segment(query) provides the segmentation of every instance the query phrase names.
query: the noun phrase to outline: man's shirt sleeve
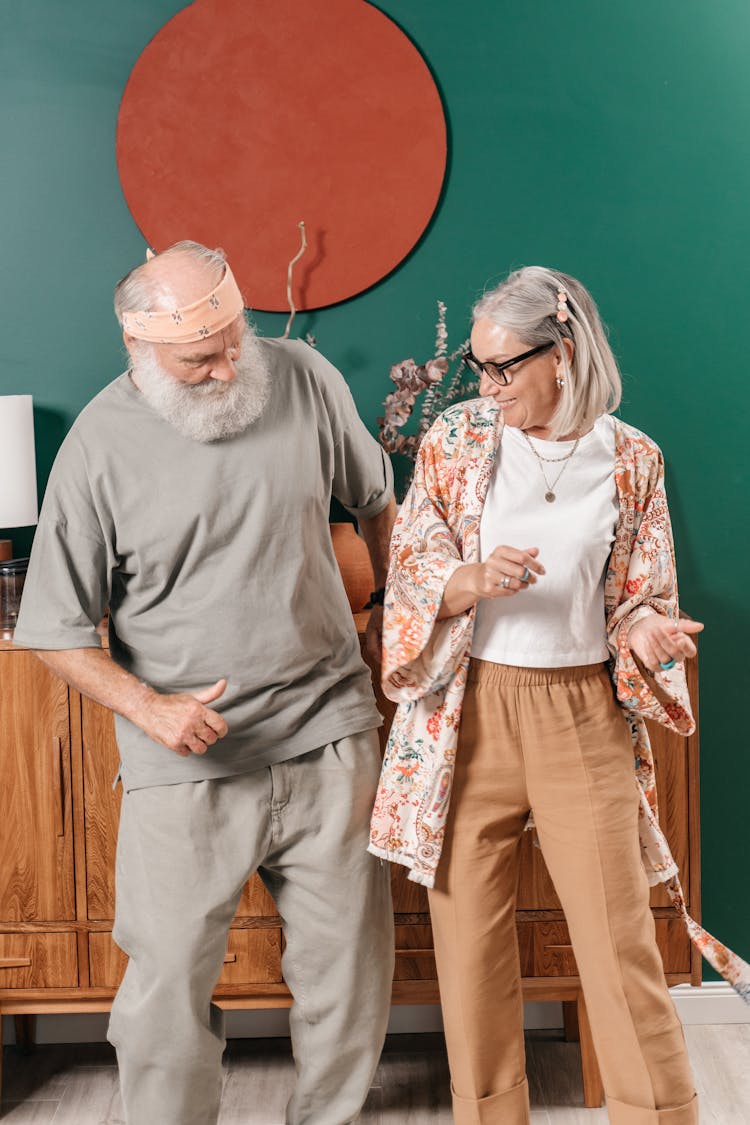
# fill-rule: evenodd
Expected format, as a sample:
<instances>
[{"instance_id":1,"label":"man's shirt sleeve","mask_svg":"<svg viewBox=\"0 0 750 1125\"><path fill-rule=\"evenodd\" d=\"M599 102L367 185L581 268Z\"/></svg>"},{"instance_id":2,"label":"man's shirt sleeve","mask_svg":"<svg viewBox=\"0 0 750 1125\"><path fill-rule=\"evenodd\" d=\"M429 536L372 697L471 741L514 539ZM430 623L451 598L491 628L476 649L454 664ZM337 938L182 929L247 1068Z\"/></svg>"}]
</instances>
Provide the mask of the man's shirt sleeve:
<instances>
[{"instance_id":1,"label":"man's shirt sleeve","mask_svg":"<svg viewBox=\"0 0 750 1125\"><path fill-rule=\"evenodd\" d=\"M106 541L91 491L83 450L75 432L70 433L61 447L50 477L34 541L13 643L31 648L52 650L101 647L101 640L96 629L108 605L111 585L112 552Z\"/></svg>"},{"instance_id":2,"label":"man's shirt sleeve","mask_svg":"<svg viewBox=\"0 0 750 1125\"><path fill-rule=\"evenodd\" d=\"M323 357L316 353L315 367L326 401L334 443L334 458L332 492L336 499L358 520L366 520L377 515L386 508L393 494L393 473L390 459L382 447L368 431L359 415L349 388L340 372Z\"/></svg>"}]
</instances>

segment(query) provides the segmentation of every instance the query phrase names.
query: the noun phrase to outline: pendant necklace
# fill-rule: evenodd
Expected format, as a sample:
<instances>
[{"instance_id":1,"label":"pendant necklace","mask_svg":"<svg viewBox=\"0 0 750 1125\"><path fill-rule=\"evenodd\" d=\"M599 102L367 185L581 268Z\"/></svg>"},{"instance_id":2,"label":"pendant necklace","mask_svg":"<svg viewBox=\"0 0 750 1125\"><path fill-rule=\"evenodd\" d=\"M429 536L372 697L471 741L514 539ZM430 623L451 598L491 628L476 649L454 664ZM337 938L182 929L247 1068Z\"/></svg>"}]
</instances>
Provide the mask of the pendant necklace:
<instances>
[{"instance_id":1,"label":"pendant necklace","mask_svg":"<svg viewBox=\"0 0 750 1125\"><path fill-rule=\"evenodd\" d=\"M580 442L580 435L575 441L572 449L566 456L555 458L543 457L534 446L530 437L522 429L521 431L537 461L546 487L545 500L550 503L554 502L556 499L555 489L570 461L577 449ZM544 468L544 462L553 463L565 462L552 483L548 481Z\"/></svg>"}]
</instances>

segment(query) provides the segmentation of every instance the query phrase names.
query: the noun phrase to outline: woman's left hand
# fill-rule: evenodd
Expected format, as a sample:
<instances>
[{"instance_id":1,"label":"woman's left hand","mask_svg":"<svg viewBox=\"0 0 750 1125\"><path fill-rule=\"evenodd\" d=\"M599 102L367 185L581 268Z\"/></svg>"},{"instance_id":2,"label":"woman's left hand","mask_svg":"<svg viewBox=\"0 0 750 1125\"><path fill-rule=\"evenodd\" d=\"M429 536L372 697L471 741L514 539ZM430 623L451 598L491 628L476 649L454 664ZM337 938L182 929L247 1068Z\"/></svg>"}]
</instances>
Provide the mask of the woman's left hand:
<instances>
[{"instance_id":1,"label":"woman's left hand","mask_svg":"<svg viewBox=\"0 0 750 1125\"><path fill-rule=\"evenodd\" d=\"M703 631L704 625L697 621L686 619L673 620L655 612L637 621L630 629L628 637L629 646L634 655L652 672L660 671L660 665L684 660L695 655L697 651L696 646L689 636Z\"/></svg>"}]
</instances>

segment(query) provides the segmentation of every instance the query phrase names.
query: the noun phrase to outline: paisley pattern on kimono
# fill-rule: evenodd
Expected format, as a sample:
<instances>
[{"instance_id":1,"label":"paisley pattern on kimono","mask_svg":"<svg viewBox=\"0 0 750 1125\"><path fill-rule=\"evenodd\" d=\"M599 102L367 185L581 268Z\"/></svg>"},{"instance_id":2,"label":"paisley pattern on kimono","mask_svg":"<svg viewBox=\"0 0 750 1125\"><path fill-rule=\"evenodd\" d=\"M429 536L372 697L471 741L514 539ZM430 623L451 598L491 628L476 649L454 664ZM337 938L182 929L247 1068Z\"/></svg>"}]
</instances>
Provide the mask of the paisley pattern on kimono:
<instances>
[{"instance_id":1,"label":"paisley pattern on kimono","mask_svg":"<svg viewBox=\"0 0 750 1125\"><path fill-rule=\"evenodd\" d=\"M444 836L475 615L474 608L454 617L436 620L445 587L458 566L479 561L479 529L484 502L502 435L503 416L491 398L462 402L442 413L425 437L418 455L413 480L394 527L384 613L383 687L385 694L399 704L390 733L371 823L371 853L410 868L409 879L433 887ZM650 885L663 882L692 939L710 963L750 1002L750 967L698 925L687 913L674 859L659 824L654 765L645 720L656 721L679 735L689 735L695 727L682 663L652 676L638 663L628 644L629 629L642 617L656 612L677 619L679 612L673 540L665 490L663 457L655 442L636 429L615 418L615 476L620 512L605 581L606 628L613 688L630 730L634 756L634 782L640 789L639 834L644 865Z\"/></svg>"}]
</instances>

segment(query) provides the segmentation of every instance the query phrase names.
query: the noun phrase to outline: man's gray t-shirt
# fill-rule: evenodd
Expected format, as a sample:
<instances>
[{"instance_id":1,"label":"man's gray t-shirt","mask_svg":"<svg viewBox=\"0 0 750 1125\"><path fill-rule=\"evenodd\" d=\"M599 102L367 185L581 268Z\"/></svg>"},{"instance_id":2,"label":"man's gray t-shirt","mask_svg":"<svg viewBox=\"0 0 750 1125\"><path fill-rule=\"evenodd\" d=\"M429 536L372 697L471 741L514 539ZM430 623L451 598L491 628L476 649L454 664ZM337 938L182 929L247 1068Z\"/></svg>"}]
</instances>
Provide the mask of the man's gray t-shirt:
<instances>
[{"instance_id":1,"label":"man's gray t-shirt","mask_svg":"<svg viewBox=\"0 0 750 1125\"><path fill-rule=\"evenodd\" d=\"M260 340L270 367L270 395L263 415L238 436L206 444L184 437L150 407L126 373L107 386L83 411L61 447L46 491L14 639L19 645L46 650L100 647L95 627L110 606L110 653L117 663L161 692L195 692L226 676L227 692L211 706L225 717L230 733L201 756L181 757L152 740L132 722L115 716L125 789L232 775L290 758L381 723L331 542L328 521L331 494L358 518L367 519L383 511L393 492L389 459L363 425L342 375L316 351L299 342Z\"/></svg>"}]
</instances>

